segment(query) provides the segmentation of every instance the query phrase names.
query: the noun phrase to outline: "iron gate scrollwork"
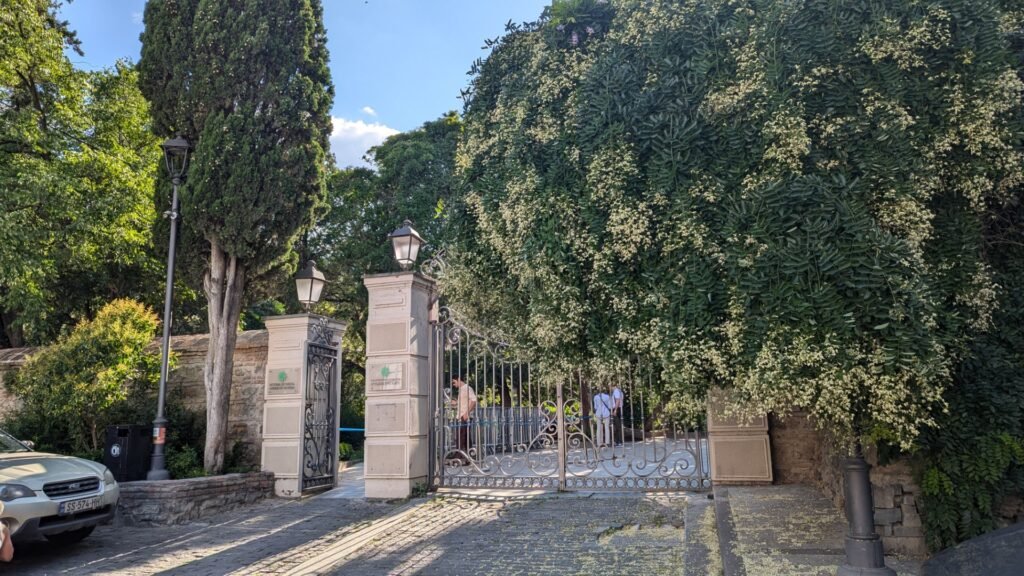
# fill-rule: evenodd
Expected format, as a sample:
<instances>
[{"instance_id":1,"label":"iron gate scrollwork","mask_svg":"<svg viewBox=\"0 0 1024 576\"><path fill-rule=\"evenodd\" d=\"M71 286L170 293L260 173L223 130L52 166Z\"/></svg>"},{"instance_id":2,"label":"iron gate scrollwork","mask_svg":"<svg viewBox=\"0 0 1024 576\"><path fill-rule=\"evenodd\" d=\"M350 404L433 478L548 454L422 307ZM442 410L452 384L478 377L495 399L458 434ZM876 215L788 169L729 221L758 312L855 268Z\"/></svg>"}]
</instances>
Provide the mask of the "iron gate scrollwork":
<instances>
[{"instance_id":1,"label":"iron gate scrollwork","mask_svg":"<svg viewBox=\"0 0 1024 576\"><path fill-rule=\"evenodd\" d=\"M665 412L656 404L654 371L636 359L620 374L595 381L588 380L580 371L543 378L530 363L517 361L507 345L473 331L456 320L450 309L441 308L438 320L433 323L431 404L432 408L430 475L433 487L483 487L576 490L638 490L645 491L706 490L711 486L707 442L701 430L661 421ZM467 422L460 418L458 391L451 388L451 380L458 375L478 401Z\"/></svg>"},{"instance_id":2,"label":"iron gate scrollwork","mask_svg":"<svg viewBox=\"0 0 1024 576\"><path fill-rule=\"evenodd\" d=\"M338 402L337 392L339 348L333 344L335 333L329 326L326 318L322 318L312 326L310 337L306 345L306 369L303 423L303 445L301 491L334 485L338 456L336 413Z\"/></svg>"}]
</instances>

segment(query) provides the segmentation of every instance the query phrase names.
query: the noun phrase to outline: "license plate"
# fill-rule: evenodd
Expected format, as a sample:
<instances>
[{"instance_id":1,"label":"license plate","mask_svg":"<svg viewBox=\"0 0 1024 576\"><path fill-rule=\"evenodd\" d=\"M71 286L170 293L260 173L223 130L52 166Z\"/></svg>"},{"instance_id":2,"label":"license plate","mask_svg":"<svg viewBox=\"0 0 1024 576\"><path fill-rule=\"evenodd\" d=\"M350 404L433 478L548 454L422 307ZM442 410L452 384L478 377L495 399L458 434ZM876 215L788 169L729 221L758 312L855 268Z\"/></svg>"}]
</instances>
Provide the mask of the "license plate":
<instances>
[{"instance_id":1,"label":"license plate","mask_svg":"<svg viewBox=\"0 0 1024 576\"><path fill-rule=\"evenodd\" d=\"M84 499L64 502L60 503L58 511L58 515L67 515L98 508L100 504L100 497L92 497Z\"/></svg>"}]
</instances>

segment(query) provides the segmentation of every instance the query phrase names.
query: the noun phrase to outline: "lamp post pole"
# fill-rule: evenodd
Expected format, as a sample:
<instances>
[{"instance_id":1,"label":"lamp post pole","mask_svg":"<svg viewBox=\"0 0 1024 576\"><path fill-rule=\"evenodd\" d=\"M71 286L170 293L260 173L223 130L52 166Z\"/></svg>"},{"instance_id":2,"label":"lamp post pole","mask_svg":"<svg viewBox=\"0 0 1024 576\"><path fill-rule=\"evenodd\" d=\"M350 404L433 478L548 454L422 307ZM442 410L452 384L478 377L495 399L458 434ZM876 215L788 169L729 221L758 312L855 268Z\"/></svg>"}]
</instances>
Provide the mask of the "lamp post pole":
<instances>
[{"instance_id":1,"label":"lamp post pole","mask_svg":"<svg viewBox=\"0 0 1024 576\"><path fill-rule=\"evenodd\" d=\"M147 474L147 480L166 480L171 477L166 467L165 445L167 421L165 417L165 401L169 367L169 353L172 318L174 271L179 210L179 190L187 165L189 143L182 138L178 137L163 144L173 187L171 209L166 214L170 221L170 237L166 273L161 362L161 368L159 384L157 413L153 423L153 446L150 469Z\"/></svg>"},{"instance_id":2,"label":"lamp post pole","mask_svg":"<svg viewBox=\"0 0 1024 576\"><path fill-rule=\"evenodd\" d=\"M845 541L846 562L837 570L837 576L896 576L895 571L885 565L883 546L881 539L874 529L874 512L869 471L870 467L865 460L859 439L853 455L844 459L843 466L845 485L846 510L849 526Z\"/></svg>"}]
</instances>

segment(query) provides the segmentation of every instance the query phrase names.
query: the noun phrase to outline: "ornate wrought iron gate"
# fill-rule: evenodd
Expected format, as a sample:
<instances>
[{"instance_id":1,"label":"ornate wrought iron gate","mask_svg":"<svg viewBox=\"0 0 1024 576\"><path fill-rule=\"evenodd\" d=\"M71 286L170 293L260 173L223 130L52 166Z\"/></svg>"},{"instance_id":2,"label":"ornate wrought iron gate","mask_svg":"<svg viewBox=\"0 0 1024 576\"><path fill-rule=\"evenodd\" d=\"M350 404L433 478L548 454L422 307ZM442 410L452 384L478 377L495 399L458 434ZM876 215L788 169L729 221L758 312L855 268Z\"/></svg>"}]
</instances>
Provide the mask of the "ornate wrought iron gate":
<instances>
[{"instance_id":1,"label":"ornate wrought iron gate","mask_svg":"<svg viewBox=\"0 0 1024 576\"><path fill-rule=\"evenodd\" d=\"M433 327L431 404L432 408L430 475L434 487L492 487L573 490L635 490L648 491L703 490L710 488L707 442L700 430L660 422L663 412L652 394L656 384L653 373L637 360L615 377L591 382L579 372L548 379L511 356L509 346L473 332L454 319L444 307ZM478 401L467 421L460 416L458 390L451 387L453 379L461 378Z\"/></svg>"},{"instance_id":2,"label":"ornate wrought iron gate","mask_svg":"<svg viewBox=\"0 0 1024 576\"><path fill-rule=\"evenodd\" d=\"M301 491L334 485L338 458L336 411L338 405L337 390L339 348L333 345L333 333L325 322L313 327L312 334L306 345L306 371L304 400L302 474Z\"/></svg>"}]
</instances>

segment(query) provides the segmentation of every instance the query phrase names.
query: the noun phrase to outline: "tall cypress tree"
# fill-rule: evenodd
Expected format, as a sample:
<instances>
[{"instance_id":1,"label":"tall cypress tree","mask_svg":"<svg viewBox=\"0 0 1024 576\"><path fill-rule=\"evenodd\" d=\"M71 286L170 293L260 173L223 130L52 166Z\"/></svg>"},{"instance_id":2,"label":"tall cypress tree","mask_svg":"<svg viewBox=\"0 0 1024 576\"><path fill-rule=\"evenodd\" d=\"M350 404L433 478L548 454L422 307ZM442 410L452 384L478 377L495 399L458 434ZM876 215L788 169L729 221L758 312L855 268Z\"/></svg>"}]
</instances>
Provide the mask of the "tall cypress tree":
<instances>
[{"instance_id":1,"label":"tall cypress tree","mask_svg":"<svg viewBox=\"0 0 1024 576\"><path fill-rule=\"evenodd\" d=\"M180 260L186 270L196 262L205 262L200 276L208 302L210 341L205 368L207 400L207 434L204 467L213 474L223 469L234 348L239 317L244 300L263 277L293 260L292 247L298 235L311 225L314 210L323 202L333 86L330 81L325 33L320 0L152 0L146 6L140 74L141 89L151 103L155 129L159 136L184 135L196 146L181 197L183 230Z\"/></svg>"}]
</instances>

